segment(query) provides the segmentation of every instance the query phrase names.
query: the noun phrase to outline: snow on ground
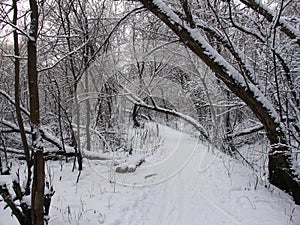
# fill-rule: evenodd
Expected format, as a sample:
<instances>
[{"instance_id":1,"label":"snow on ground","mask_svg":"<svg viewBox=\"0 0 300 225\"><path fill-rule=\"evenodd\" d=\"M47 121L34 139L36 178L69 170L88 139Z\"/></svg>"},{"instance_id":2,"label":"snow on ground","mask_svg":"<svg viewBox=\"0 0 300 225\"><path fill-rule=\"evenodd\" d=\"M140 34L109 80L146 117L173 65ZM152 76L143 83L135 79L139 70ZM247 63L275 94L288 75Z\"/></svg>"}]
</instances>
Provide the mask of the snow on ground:
<instances>
[{"instance_id":1,"label":"snow on ground","mask_svg":"<svg viewBox=\"0 0 300 225\"><path fill-rule=\"evenodd\" d=\"M85 167L81 174L79 183L76 184L77 172L72 173L72 163L64 163L61 172L59 162L48 162L47 167L51 169L53 182L56 192L53 198L50 214L50 225L76 224L93 225L97 224L116 225L181 225L185 224L194 225L233 225L237 224L244 225L300 225L300 208L294 204L290 196L274 187L265 188L262 181L248 168L222 154L212 154L204 144L198 143L196 139L167 127L160 126L160 133L164 138L164 145L153 155L146 157L146 162L133 173L116 174L112 168L112 161L85 160ZM0 225L14 224L7 209L0 215Z\"/></svg>"}]
</instances>

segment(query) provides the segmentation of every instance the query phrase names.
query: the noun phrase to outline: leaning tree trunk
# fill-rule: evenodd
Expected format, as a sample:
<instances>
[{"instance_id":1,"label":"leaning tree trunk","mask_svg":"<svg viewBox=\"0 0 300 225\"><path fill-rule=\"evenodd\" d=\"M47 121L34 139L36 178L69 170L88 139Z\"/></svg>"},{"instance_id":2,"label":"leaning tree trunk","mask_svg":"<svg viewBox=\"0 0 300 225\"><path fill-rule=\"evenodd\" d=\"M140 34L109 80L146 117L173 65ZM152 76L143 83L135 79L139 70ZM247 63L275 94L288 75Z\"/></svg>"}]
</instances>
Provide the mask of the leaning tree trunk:
<instances>
[{"instance_id":1,"label":"leaning tree trunk","mask_svg":"<svg viewBox=\"0 0 300 225\"><path fill-rule=\"evenodd\" d=\"M167 5L162 0L139 0L144 6L164 22L180 39L188 48L192 51L214 72L216 77L224 82L227 87L235 94L246 103L263 125L271 145L271 150L269 156L269 179L272 184L292 194L296 203L300 205L300 185L292 167L290 156L290 151L286 143L286 138L283 130L278 121L279 116L274 107L254 83L238 71L221 55L206 40L200 32L196 28L190 10L187 4L183 4L183 12L185 12L185 18L181 19L176 12L172 10L171 6ZM233 55L235 54L234 49L229 49ZM210 31L203 30L205 33ZM212 34L209 35L218 35Z\"/></svg>"},{"instance_id":2,"label":"leaning tree trunk","mask_svg":"<svg viewBox=\"0 0 300 225\"><path fill-rule=\"evenodd\" d=\"M288 145L283 143L284 139L278 135L273 137L271 132L268 134L271 145L271 150L269 153L269 161L268 165L269 175L269 179L270 183L289 193L291 193L294 199L296 204L300 205L300 187L299 183L296 179L295 171L292 167L292 159L289 153Z\"/></svg>"}]
</instances>

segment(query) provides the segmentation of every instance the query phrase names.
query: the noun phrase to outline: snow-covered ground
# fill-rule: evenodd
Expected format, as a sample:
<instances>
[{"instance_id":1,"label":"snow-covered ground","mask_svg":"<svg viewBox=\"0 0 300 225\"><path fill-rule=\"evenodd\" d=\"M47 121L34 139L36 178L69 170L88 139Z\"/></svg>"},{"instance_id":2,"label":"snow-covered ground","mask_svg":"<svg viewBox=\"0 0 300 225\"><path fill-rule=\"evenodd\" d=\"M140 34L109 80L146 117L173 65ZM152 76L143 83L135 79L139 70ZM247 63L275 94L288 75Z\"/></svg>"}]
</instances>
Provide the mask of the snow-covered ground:
<instances>
[{"instance_id":1,"label":"snow-covered ground","mask_svg":"<svg viewBox=\"0 0 300 225\"><path fill-rule=\"evenodd\" d=\"M203 143L198 143L196 139L167 127L160 126L160 134L164 137L163 146L151 156L147 155L146 160L134 173L116 174L113 169L111 161L85 160L85 167L80 177L79 183L76 183L78 172L72 172L72 162L63 164L63 168L61 172L59 162L48 162L47 166L51 171L53 184L56 191L51 206L50 225L76 224L91 225L99 224L116 225L182 225L186 224L193 225L218 225L222 224L231 225L300 225L300 208L294 204L290 196L274 187L265 187L261 179L256 176L252 170L242 165L238 162L222 154L212 154ZM0 225L17 224L10 215L9 210L1 211Z\"/></svg>"}]
</instances>

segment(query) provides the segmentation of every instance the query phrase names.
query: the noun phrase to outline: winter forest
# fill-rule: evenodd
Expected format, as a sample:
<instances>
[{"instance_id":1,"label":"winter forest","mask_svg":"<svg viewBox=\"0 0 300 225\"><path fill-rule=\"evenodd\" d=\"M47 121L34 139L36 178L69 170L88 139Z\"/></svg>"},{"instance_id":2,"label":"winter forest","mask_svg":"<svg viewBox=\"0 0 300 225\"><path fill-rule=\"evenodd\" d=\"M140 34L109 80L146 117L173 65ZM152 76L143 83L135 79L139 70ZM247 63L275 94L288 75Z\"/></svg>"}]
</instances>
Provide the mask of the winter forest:
<instances>
[{"instance_id":1,"label":"winter forest","mask_svg":"<svg viewBox=\"0 0 300 225\"><path fill-rule=\"evenodd\" d=\"M300 5L299 0L97 0L0 0L0 225L14 224L29 225L97 224L116 225L185 225L218 225L222 224L259 225L300 225Z\"/></svg>"}]
</instances>

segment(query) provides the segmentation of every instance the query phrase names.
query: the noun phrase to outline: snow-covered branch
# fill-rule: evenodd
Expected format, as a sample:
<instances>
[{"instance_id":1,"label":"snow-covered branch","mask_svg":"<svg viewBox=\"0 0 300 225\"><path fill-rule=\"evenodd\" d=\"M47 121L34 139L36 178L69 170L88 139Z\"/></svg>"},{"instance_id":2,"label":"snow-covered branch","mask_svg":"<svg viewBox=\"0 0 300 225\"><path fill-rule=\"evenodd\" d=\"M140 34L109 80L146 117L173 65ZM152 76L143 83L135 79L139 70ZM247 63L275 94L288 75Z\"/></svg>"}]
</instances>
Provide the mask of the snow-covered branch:
<instances>
[{"instance_id":1,"label":"snow-covered branch","mask_svg":"<svg viewBox=\"0 0 300 225\"><path fill-rule=\"evenodd\" d=\"M62 150L63 149L62 142L56 137L45 130L46 129L41 128L40 131L41 137L48 142L54 145L60 150ZM1 118L0 123L1 124L13 130L14 131L19 131L19 127L15 124L11 122ZM65 146L66 151L69 152L74 152L74 148L69 146ZM29 127L24 127L27 134L32 134L31 128Z\"/></svg>"},{"instance_id":2,"label":"snow-covered branch","mask_svg":"<svg viewBox=\"0 0 300 225\"><path fill-rule=\"evenodd\" d=\"M11 104L15 105L15 100L6 92L0 89L0 94L6 98ZM23 113L25 113L29 118L30 114L29 111L22 106L20 106L21 109Z\"/></svg>"},{"instance_id":3,"label":"snow-covered branch","mask_svg":"<svg viewBox=\"0 0 300 225\"><path fill-rule=\"evenodd\" d=\"M261 125L256 126L252 127L251 127L238 132L236 132L231 135L228 136L230 137L239 137L247 135L263 130L265 128Z\"/></svg>"},{"instance_id":4,"label":"snow-covered branch","mask_svg":"<svg viewBox=\"0 0 300 225\"><path fill-rule=\"evenodd\" d=\"M275 12L274 12L269 8L261 3L261 1L255 0L239 0L243 3L254 10L255 11L259 13L263 16L270 22L274 21L274 20L277 16ZM300 32L291 25L284 19L282 18L278 18L278 24L283 32L292 39L294 39L297 44L300 45Z\"/></svg>"},{"instance_id":5,"label":"snow-covered branch","mask_svg":"<svg viewBox=\"0 0 300 225\"><path fill-rule=\"evenodd\" d=\"M197 120L190 116L176 111L173 109L169 109L160 107L155 105L155 106L150 105L146 103L136 95L129 90L129 89L124 86L121 85L121 87L129 94L125 96L127 97L127 99L136 105L140 107L141 107L155 111L174 116L179 118L187 122L195 127L206 140L209 140L209 136L207 131Z\"/></svg>"}]
</instances>

